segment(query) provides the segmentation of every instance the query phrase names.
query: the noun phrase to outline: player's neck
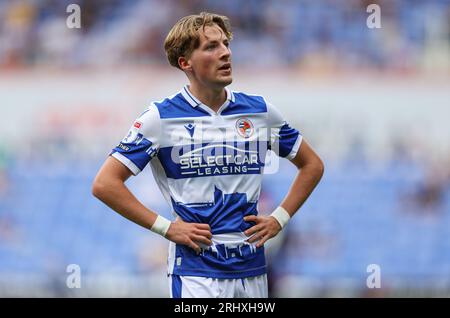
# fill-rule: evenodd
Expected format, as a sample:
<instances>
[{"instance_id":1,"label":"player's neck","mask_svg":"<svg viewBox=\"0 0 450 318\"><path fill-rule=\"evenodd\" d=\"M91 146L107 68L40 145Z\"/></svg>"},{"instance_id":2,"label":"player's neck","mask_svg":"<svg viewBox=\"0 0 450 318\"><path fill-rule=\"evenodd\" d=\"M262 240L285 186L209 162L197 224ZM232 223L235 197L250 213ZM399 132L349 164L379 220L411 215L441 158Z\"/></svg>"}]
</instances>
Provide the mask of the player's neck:
<instances>
[{"instance_id":1,"label":"player's neck","mask_svg":"<svg viewBox=\"0 0 450 318\"><path fill-rule=\"evenodd\" d=\"M191 83L188 87L190 92L199 100L205 105L212 109L213 111L217 112L224 103L225 103L227 95L224 88L214 89L197 86L195 83Z\"/></svg>"}]
</instances>

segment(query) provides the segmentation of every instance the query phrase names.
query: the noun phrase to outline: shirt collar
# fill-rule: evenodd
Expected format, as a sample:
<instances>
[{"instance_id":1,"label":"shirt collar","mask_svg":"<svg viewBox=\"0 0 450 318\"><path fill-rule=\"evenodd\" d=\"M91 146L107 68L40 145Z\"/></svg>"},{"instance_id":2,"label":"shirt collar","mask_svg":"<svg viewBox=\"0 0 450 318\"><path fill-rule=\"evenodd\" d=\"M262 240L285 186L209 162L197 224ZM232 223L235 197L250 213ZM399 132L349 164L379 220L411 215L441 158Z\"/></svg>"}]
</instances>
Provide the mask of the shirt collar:
<instances>
[{"instance_id":1,"label":"shirt collar","mask_svg":"<svg viewBox=\"0 0 450 318\"><path fill-rule=\"evenodd\" d=\"M197 99L189 90L188 85L185 85L181 91L182 95L185 99L191 106L195 108L196 107L203 103ZM226 87L225 86L226 96L227 100L232 102L236 101L235 100L233 92Z\"/></svg>"}]
</instances>

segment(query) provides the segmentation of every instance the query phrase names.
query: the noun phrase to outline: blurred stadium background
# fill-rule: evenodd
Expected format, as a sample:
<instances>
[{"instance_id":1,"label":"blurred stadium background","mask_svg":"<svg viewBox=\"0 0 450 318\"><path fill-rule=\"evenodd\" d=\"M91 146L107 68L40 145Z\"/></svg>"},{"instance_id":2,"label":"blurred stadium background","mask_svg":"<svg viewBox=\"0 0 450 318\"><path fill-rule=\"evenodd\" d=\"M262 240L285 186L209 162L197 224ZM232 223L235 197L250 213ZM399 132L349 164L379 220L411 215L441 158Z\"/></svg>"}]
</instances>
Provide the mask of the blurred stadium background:
<instances>
[{"instance_id":1,"label":"blurred stadium background","mask_svg":"<svg viewBox=\"0 0 450 318\"><path fill-rule=\"evenodd\" d=\"M167 241L117 215L91 195L91 183L98 169L112 148L123 138L132 122L150 102L175 93L186 81L184 75L167 64L162 46L163 40L172 25L182 16L206 10L230 16L233 28L234 89L262 94L279 107L293 125L299 128L325 160L326 171L321 183L281 236L268 245L271 297L345 297L450 296L450 0L415 1L309 0L184 1L66 0L0 0L0 296L84 297L167 297L166 267ZM265 176L260 213L269 213L281 201L296 171L289 163L282 162L279 173ZM129 186L146 205L168 217L170 212L154 182L150 170L129 181ZM66 8L72 2L81 6L82 29L68 29ZM366 6L375 2L381 6L381 29L368 29ZM81 289L69 289L66 285L68 264L78 264L81 269ZM367 289L368 264L378 264L381 270L381 289Z\"/></svg>"}]
</instances>

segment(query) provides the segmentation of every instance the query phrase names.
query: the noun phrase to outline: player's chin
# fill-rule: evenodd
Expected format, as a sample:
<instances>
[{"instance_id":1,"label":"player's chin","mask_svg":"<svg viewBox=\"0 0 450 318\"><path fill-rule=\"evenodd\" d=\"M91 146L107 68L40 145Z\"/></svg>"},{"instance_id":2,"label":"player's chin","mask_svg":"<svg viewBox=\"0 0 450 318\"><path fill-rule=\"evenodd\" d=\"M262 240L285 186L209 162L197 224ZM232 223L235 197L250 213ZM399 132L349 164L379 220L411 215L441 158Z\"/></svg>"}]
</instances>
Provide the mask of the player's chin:
<instances>
[{"instance_id":1,"label":"player's chin","mask_svg":"<svg viewBox=\"0 0 450 318\"><path fill-rule=\"evenodd\" d=\"M231 73L230 75L224 76L220 76L216 78L216 82L224 86L226 86L232 83L233 79Z\"/></svg>"}]
</instances>

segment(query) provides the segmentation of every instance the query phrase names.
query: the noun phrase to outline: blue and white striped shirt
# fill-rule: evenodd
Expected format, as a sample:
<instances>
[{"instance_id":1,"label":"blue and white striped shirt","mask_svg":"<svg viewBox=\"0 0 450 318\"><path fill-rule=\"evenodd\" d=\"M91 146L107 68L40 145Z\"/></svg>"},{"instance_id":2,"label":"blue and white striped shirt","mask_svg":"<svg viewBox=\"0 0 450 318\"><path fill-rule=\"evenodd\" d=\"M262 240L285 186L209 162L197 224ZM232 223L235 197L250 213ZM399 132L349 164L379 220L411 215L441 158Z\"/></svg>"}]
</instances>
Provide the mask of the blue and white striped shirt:
<instances>
[{"instance_id":1,"label":"blue and white striped shirt","mask_svg":"<svg viewBox=\"0 0 450 318\"><path fill-rule=\"evenodd\" d=\"M211 227L213 246L203 246L202 252L199 256L189 247L170 242L169 251L169 274L223 278L241 278L260 275L266 273L264 247L256 248L255 244L249 244L243 232L254 224L243 220L244 216L258 214L257 205L260 192L263 172L270 168L266 159L267 150L271 150L279 156L290 159L294 158L301 144L302 137L298 130L290 127L276 108L265 101L264 97L227 90L227 101L215 112L195 98L186 85L179 93L161 101L152 103L137 119L122 142L110 154L128 167L134 175L138 174L150 163L154 177L167 202L172 208L174 217L179 217L186 222L207 223Z\"/></svg>"}]
</instances>

